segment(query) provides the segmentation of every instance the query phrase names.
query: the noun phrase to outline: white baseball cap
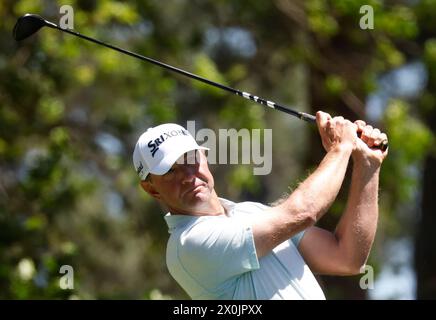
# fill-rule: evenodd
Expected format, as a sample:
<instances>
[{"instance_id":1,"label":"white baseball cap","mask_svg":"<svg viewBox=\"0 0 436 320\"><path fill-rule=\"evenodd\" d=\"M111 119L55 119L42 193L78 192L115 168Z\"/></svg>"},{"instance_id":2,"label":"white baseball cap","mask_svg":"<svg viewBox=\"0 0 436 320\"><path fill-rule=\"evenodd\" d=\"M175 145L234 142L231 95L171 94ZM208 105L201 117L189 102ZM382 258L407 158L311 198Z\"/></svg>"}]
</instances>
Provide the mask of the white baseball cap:
<instances>
[{"instance_id":1,"label":"white baseball cap","mask_svg":"<svg viewBox=\"0 0 436 320\"><path fill-rule=\"evenodd\" d=\"M199 146L193 136L184 128L177 124L171 123L167 123L150 128L140 136L136 144L133 154L133 162L135 169L141 180L145 180L149 173L157 175L162 175L169 171L172 166L181 156L187 152L200 149L209 150L209 148Z\"/></svg>"}]
</instances>

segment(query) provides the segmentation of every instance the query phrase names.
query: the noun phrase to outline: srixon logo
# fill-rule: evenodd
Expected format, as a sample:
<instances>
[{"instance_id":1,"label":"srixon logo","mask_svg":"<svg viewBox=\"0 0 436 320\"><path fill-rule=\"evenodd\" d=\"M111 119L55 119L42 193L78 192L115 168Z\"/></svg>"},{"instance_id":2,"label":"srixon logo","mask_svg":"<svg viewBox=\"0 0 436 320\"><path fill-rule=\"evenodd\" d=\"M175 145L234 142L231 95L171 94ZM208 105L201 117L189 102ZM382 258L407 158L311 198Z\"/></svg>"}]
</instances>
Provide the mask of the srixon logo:
<instances>
[{"instance_id":1,"label":"srixon logo","mask_svg":"<svg viewBox=\"0 0 436 320\"><path fill-rule=\"evenodd\" d=\"M140 165L139 166L137 169L137 174L141 174L144 167L143 166L142 162L139 162Z\"/></svg>"},{"instance_id":2,"label":"srixon logo","mask_svg":"<svg viewBox=\"0 0 436 320\"><path fill-rule=\"evenodd\" d=\"M153 158L155 154L159 149L159 145L161 144L168 139L176 136L185 135L189 135L189 133L187 130L183 130L179 129L181 130L173 130L165 133L156 139L148 141L148 146L152 155Z\"/></svg>"}]
</instances>

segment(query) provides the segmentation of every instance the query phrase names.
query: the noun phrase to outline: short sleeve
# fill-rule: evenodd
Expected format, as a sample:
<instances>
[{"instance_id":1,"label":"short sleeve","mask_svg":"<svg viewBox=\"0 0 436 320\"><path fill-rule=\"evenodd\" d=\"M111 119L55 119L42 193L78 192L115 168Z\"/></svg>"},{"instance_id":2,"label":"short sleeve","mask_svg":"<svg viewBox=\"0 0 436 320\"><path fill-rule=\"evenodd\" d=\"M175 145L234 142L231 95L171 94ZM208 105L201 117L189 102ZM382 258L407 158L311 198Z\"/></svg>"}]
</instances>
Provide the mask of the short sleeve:
<instances>
[{"instance_id":1,"label":"short sleeve","mask_svg":"<svg viewBox=\"0 0 436 320\"><path fill-rule=\"evenodd\" d=\"M299 244L303 236L304 236L305 230L302 231L293 236L291 239L295 247L298 249Z\"/></svg>"},{"instance_id":2,"label":"short sleeve","mask_svg":"<svg viewBox=\"0 0 436 320\"><path fill-rule=\"evenodd\" d=\"M198 223L197 223L181 235L178 251L179 261L184 268L193 278L209 287L215 286L243 273L260 268L255 248L251 226L246 224L242 220L235 217L209 217Z\"/></svg>"}]
</instances>

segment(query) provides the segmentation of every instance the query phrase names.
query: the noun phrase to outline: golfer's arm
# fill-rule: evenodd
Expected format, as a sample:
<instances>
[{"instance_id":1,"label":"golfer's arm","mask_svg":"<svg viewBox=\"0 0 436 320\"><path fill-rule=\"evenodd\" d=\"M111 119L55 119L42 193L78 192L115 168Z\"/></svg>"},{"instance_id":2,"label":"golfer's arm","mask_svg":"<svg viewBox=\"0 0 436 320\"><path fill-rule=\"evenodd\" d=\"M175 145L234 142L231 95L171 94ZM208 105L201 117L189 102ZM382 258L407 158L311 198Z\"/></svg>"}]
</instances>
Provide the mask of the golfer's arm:
<instances>
[{"instance_id":1,"label":"golfer's arm","mask_svg":"<svg viewBox=\"0 0 436 320\"><path fill-rule=\"evenodd\" d=\"M328 152L316 170L302 183L298 187L284 202L277 206L270 209L270 214L266 214L259 216L254 219L252 224L254 240L258 257L266 255L275 247L289 238L312 225L328 210L338 193L342 184L352 149L351 145L344 144L337 146Z\"/></svg>"},{"instance_id":2,"label":"golfer's arm","mask_svg":"<svg viewBox=\"0 0 436 320\"><path fill-rule=\"evenodd\" d=\"M365 265L367 259L374 239L377 225L378 215L378 195L379 173L380 167L376 168L368 167L355 162L353 169L351 186L346 208L338 224L334 234L327 231L314 227L308 229L300 243L299 249L312 271L318 273L334 275L345 275L358 274L361 267Z\"/></svg>"}]
</instances>

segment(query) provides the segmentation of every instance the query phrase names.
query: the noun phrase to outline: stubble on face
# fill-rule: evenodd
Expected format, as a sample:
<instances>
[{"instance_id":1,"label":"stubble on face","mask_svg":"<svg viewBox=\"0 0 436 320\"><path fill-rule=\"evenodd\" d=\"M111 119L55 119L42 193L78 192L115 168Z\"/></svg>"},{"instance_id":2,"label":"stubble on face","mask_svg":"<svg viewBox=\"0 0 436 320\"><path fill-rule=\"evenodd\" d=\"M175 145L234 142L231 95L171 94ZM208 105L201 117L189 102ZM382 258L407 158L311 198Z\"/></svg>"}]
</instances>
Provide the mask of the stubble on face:
<instances>
[{"instance_id":1,"label":"stubble on face","mask_svg":"<svg viewBox=\"0 0 436 320\"><path fill-rule=\"evenodd\" d=\"M159 176L155 179L158 180L156 185L162 195L162 200L168 207L172 213L177 214L202 215L211 213L216 211L219 204L218 198L214 190L214 179L208 167L207 159L201 150L198 151L199 161L195 171L189 174L189 178L185 175L187 171L184 170L183 164L175 164L172 169L173 171L169 173L165 176ZM174 175L173 180L166 179Z\"/></svg>"}]
</instances>

